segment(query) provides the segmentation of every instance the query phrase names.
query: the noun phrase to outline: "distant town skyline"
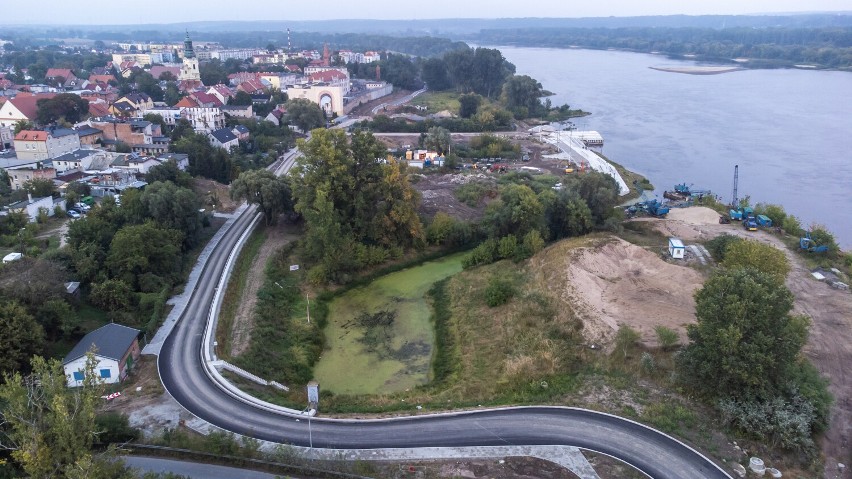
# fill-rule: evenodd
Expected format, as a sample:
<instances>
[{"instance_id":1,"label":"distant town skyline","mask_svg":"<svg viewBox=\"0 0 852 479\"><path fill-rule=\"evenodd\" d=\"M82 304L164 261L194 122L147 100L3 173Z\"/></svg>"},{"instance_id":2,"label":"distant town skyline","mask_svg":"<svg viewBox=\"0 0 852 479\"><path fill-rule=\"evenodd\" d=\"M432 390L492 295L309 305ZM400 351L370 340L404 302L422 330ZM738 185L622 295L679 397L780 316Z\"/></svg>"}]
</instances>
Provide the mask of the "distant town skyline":
<instances>
[{"instance_id":1,"label":"distant town skyline","mask_svg":"<svg viewBox=\"0 0 852 479\"><path fill-rule=\"evenodd\" d=\"M283 2L279 0L253 0L249 5L229 0L185 0L181 2L170 0L149 0L125 9L125 2L119 1L114 9L107 3L82 6L78 3L65 0L42 0L33 7L9 8L4 11L0 25L29 24L87 25L173 23L200 21L251 21L255 20L294 21L349 19L404 20L417 19L465 18L578 17L636 16L659 15L728 15L852 11L850 0L812 0L806 3L799 0L694 0L686 3L681 0L605 0L597 2L575 2L563 0L535 0L528 2L486 2L479 0L460 2L453 0L434 0L418 4L395 0L374 0L370 2L359 2L328 0L320 5L310 2Z\"/></svg>"}]
</instances>

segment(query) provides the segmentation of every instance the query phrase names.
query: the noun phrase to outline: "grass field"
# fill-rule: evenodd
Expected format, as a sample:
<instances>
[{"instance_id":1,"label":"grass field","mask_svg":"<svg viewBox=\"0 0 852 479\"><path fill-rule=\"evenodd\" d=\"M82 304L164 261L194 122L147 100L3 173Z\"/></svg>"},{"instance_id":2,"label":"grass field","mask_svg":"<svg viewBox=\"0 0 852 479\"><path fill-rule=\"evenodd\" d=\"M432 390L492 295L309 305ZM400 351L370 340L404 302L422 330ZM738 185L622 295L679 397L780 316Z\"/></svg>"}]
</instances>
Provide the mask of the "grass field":
<instances>
[{"instance_id":1,"label":"grass field","mask_svg":"<svg viewBox=\"0 0 852 479\"><path fill-rule=\"evenodd\" d=\"M459 272L464 254L456 254L441 259L386 275L363 287L356 288L334 299L329 308L328 324L325 330L327 345L322 357L314 369L315 376L324 389L340 394L367 394L403 391L428 382L430 378L430 361L435 341L433 329L430 321L431 311L425 295L433 283ZM374 314L386 311L396 316L388 324L366 325L362 314Z\"/></svg>"},{"instance_id":2,"label":"grass field","mask_svg":"<svg viewBox=\"0 0 852 479\"><path fill-rule=\"evenodd\" d=\"M448 109L451 113L458 114L460 105L458 99L458 94L454 92L435 92L427 91L413 99L409 104L417 106L425 106L429 109L426 113L430 114L439 112Z\"/></svg>"}]
</instances>

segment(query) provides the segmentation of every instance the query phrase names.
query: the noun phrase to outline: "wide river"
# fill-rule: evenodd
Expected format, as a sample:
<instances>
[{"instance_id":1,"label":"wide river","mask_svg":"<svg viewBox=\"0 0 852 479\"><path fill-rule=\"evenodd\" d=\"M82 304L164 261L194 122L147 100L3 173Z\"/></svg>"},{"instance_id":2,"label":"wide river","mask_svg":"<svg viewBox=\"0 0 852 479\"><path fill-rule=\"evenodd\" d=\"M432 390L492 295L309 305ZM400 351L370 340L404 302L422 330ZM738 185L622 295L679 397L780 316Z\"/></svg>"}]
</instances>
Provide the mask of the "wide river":
<instances>
[{"instance_id":1,"label":"wide river","mask_svg":"<svg viewBox=\"0 0 852 479\"><path fill-rule=\"evenodd\" d=\"M816 222L828 226L844 249L852 249L852 73L798 70L747 70L715 75L693 75L652 70L650 66L693 66L692 62L678 62L662 56L612 51L565 49L498 47L509 61L517 65L517 74L526 74L540 81L544 88L556 94L551 99L554 105L568 104L594 114L574 121L578 128L598 130L606 140L603 151L609 158L649 177L661 199L663 191L684 182L697 188L710 189L728 202L732 197L734 165L739 164L739 197L750 195L752 202L778 203L801 219L804 227Z\"/></svg>"}]
</instances>

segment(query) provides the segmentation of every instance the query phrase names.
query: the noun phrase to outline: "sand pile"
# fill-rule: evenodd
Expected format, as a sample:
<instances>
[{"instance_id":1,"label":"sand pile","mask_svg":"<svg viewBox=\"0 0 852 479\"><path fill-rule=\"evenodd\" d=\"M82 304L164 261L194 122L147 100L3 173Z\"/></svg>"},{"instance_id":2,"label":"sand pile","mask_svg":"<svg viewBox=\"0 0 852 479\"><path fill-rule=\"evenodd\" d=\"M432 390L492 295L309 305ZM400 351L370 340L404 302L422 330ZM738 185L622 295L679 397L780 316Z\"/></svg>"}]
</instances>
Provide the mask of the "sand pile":
<instances>
[{"instance_id":1,"label":"sand pile","mask_svg":"<svg viewBox=\"0 0 852 479\"><path fill-rule=\"evenodd\" d=\"M670 220L677 220L694 225L703 225L718 224L720 215L716 211L706 207L700 206L694 206L696 207L682 208L673 208L669 213L667 217Z\"/></svg>"},{"instance_id":2,"label":"sand pile","mask_svg":"<svg viewBox=\"0 0 852 479\"><path fill-rule=\"evenodd\" d=\"M679 332L685 342L685 325L695 322L693 293L704 283L700 273L690 268L667 263L661 257L638 246L613 238L602 245L572 249L568 244L557 244L535 259L534 268L539 270L565 305L572 308L584 325L583 334L587 341L597 344L608 344L621 324L628 325L639 332L643 343L650 346L657 345L654 327L662 325Z\"/></svg>"}]
</instances>

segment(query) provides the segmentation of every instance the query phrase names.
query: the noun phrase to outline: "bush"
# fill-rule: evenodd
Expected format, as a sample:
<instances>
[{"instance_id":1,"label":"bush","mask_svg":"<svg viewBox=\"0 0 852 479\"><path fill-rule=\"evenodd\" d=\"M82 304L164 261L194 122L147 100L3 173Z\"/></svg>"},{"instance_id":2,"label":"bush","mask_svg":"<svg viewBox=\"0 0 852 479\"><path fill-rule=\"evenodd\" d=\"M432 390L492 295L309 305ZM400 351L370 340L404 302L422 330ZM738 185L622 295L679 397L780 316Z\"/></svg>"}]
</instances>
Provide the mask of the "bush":
<instances>
[{"instance_id":1,"label":"bush","mask_svg":"<svg viewBox=\"0 0 852 479\"><path fill-rule=\"evenodd\" d=\"M664 326L656 326L655 330L661 349L666 350L672 349L678 345L680 339L678 334L673 330Z\"/></svg>"},{"instance_id":2,"label":"bush","mask_svg":"<svg viewBox=\"0 0 852 479\"><path fill-rule=\"evenodd\" d=\"M758 203L755 207L755 214L764 215L770 218L774 226L782 227L783 224L787 217L787 214L782 206L774 204L770 204Z\"/></svg>"},{"instance_id":3,"label":"bush","mask_svg":"<svg viewBox=\"0 0 852 479\"><path fill-rule=\"evenodd\" d=\"M815 224L811 226L810 231L811 239L819 246L824 246L828 247L828 253L831 255L836 255L839 251L839 247L833 234L823 225Z\"/></svg>"},{"instance_id":4,"label":"bush","mask_svg":"<svg viewBox=\"0 0 852 479\"><path fill-rule=\"evenodd\" d=\"M741 238L727 234L723 234L716 237L706 243L706 246L715 260L718 262L724 261L728 246L739 241L743 241Z\"/></svg>"},{"instance_id":5,"label":"bush","mask_svg":"<svg viewBox=\"0 0 852 479\"><path fill-rule=\"evenodd\" d=\"M461 202L473 207L478 207L484 197L489 194L496 194L492 186L486 183L477 181L472 181L472 182L459 186L454 193L457 199Z\"/></svg>"},{"instance_id":6,"label":"bush","mask_svg":"<svg viewBox=\"0 0 852 479\"><path fill-rule=\"evenodd\" d=\"M487 240L475 248L473 250L470 254L463 259L462 264L463 268L467 269L479 265L492 263L496 260L498 244L495 239L492 238Z\"/></svg>"},{"instance_id":7,"label":"bush","mask_svg":"<svg viewBox=\"0 0 852 479\"><path fill-rule=\"evenodd\" d=\"M647 352L643 352L640 359L640 365L643 372L649 375L653 375L656 371L656 365L653 356Z\"/></svg>"},{"instance_id":8,"label":"bush","mask_svg":"<svg viewBox=\"0 0 852 479\"><path fill-rule=\"evenodd\" d=\"M773 447L779 446L788 449L800 449L813 450L812 429L816 416L813 404L801 396L795 396L789 401L782 397L778 396L765 401L758 400L746 401L739 401L732 399L724 399L718 402L718 406L724 421L736 428L761 440L770 441Z\"/></svg>"},{"instance_id":9,"label":"bush","mask_svg":"<svg viewBox=\"0 0 852 479\"><path fill-rule=\"evenodd\" d=\"M115 412L108 412L96 416L95 421L96 430L100 432L97 437L98 444L119 444L133 441L139 438L140 434L139 430L130 426L128 416Z\"/></svg>"},{"instance_id":10,"label":"bush","mask_svg":"<svg viewBox=\"0 0 852 479\"><path fill-rule=\"evenodd\" d=\"M781 226L784 232L788 234L796 237L800 237L804 235L804 229L802 228L800 220L796 216L792 215L788 215L782 222Z\"/></svg>"},{"instance_id":11,"label":"bush","mask_svg":"<svg viewBox=\"0 0 852 479\"><path fill-rule=\"evenodd\" d=\"M443 244L447 241L454 229L456 221L449 215L443 212L436 213L428 227L426 229L426 234L427 240L430 244L437 245Z\"/></svg>"},{"instance_id":12,"label":"bush","mask_svg":"<svg viewBox=\"0 0 852 479\"><path fill-rule=\"evenodd\" d=\"M746 268L750 267L763 272L777 276L783 280L789 274L791 267L789 261L784 252L770 245L751 240L731 242L726 248L723 265L728 268Z\"/></svg>"},{"instance_id":13,"label":"bush","mask_svg":"<svg viewBox=\"0 0 852 479\"><path fill-rule=\"evenodd\" d=\"M640 336L638 332L629 326L625 325L621 325L616 334L615 339L616 351L620 351L623 355L626 358L630 349L640 340Z\"/></svg>"},{"instance_id":14,"label":"bush","mask_svg":"<svg viewBox=\"0 0 852 479\"><path fill-rule=\"evenodd\" d=\"M507 235L499 240L497 249L499 258L504 259L509 259L514 258L518 249L518 243L517 238L513 235Z\"/></svg>"},{"instance_id":15,"label":"bush","mask_svg":"<svg viewBox=\"0 0 852 479\"><path fill-rule=\"evenodd\" d=\"M532 230L525 235L523 239L523 249L526 257L530 257L541 251L545 247L545 242L538 230Z\"/></svg>"},{"instance_id":16,"label":"bush","mask_svg":"<svg viewBox=\"0 0 852 479\"><path fill-rule=\"evenodd\" d=\"M486 302L489 307L496 307L508 303L515 293L514 288L510 282L496 278L492 278L485 290Z\"/></svg>"}]
</instances>

